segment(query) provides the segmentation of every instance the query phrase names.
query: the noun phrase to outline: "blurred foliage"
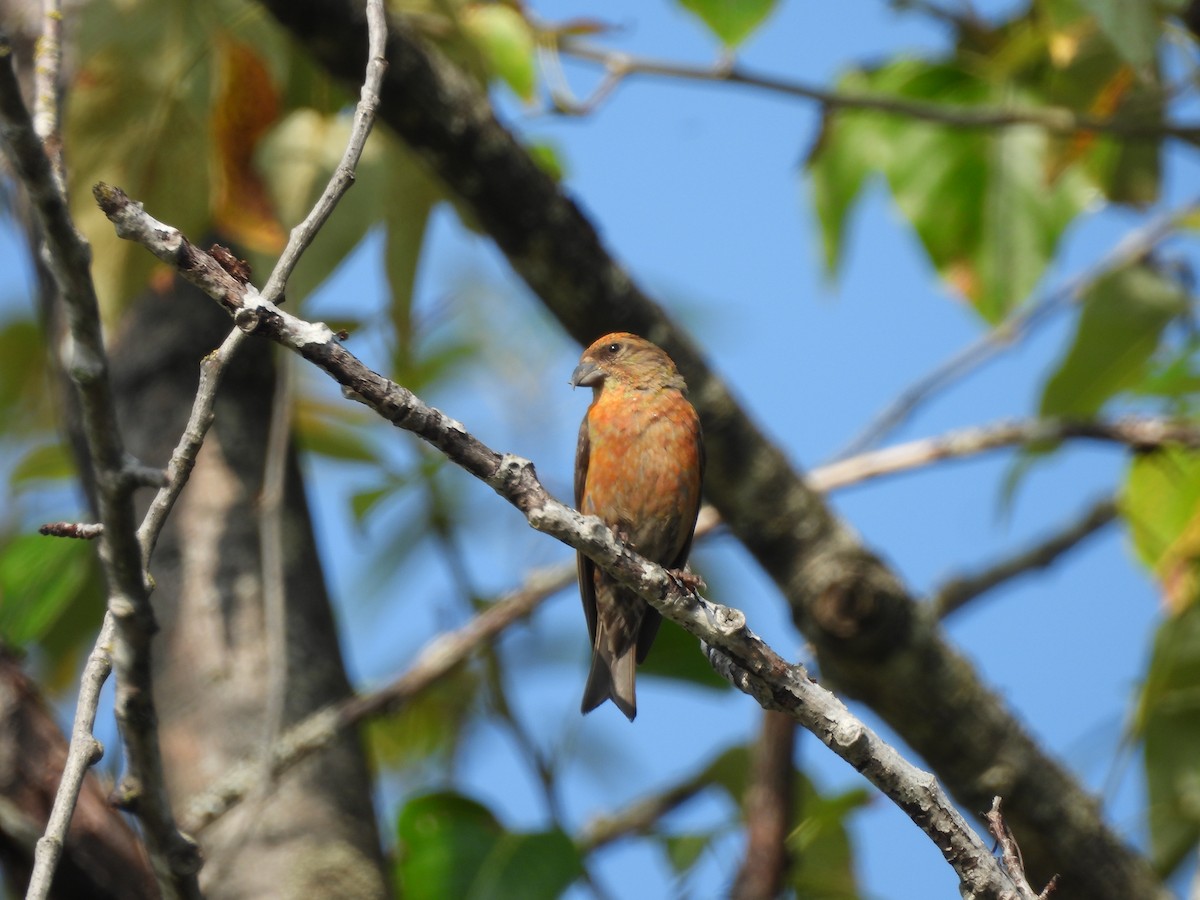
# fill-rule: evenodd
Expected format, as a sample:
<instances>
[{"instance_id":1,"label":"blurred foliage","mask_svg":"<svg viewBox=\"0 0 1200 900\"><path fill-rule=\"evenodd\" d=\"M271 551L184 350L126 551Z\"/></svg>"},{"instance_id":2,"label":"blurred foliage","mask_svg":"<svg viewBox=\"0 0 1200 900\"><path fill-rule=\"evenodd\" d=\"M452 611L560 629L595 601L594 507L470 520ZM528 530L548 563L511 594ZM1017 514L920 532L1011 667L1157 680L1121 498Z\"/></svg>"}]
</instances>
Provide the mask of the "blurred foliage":
<instances>
[{"instance_id":1,"label":"blurred foliage","mask_svg":"<svg viewBox=\"0 0 1200 900\"><path fill-rule=\"evenodd\" d=\"M1081 298L1081 311L1074 340L1065 357L1046 383L1041 401L1040 414L1048 417L1087 418L1096 415L1114 395L1144 383L1150 360L1158 349L1165 328L1189 309L1190 298L1184 288L1145 265L1137 265L1114 272L1091 285Z\"/></svg>"},{"instance_id":2,"label":"blurred foliage","mask_svg":"<svg viewBox=\"0 0 1200 900\"><path fill-rule=\"evenodd\" d=\"M1121 117L1143 123L1163 120L1162 89L1155 67L1142 62L1135 72L1097 20L1072 0L1039 0L1009 20L991 25L975 19L961 30L953 53L938 59L899 58L875 67L850 70L837 86L846 95L873 97L897 105L937 107L952 121L935 123L904 115L832 105L826 109L822 131L807 163L814 207L821 226L825 267L834 274L841 258L849 216L870 176L883 175L895 202L948 287L966 299L989 324L996 324L1027 299L1039 282L1067 225L1099 199L1145 205L1158 197L1160 143L1114 141L1083 132L1072 138L1053 138L1036 125L985 129L953 123L985 109L1000 113L1066 107L1080 114Z\"/></svg>"},{"instance_id":3,"label":"blurred foliage","mask_svg":"<svg viewBox=\"0 0 1200 900\"><path fill-rule=\"evenodd\" d=\"M733 2L726 0L678 0L680 5L697 16L727 48L734 48L761 26L776 6L777 0L740 0Z\"/></svg>"},{"instance_id":4,"label":"blurred foliage","mask_svg":"<svg viewBox=\"0 0 1200 900\"><path fill-rule=\"evenodd\" d=\"M400 850L396 882L397 894L414 899L442 900L449 897L479 900L486 898L522 897L531 900L556 898L583 873L581 857L571 840L563 831L516 832L505 829L487 807L458 793L440 792L411 798L400 813L397 828Z\"/></svg>"}]
</instances>

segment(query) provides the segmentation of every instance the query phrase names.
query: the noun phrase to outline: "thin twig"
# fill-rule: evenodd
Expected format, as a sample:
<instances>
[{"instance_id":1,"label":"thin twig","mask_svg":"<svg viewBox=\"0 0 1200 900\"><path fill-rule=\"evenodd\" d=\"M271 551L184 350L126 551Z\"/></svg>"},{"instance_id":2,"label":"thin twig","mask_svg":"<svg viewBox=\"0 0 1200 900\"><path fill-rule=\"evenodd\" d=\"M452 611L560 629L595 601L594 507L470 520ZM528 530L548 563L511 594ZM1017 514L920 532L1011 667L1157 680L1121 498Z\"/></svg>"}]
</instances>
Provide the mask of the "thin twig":
<instances>
[{"instance_id":1,"label":"thin twig","mask_svg":"<svg viewBox=\"0 0 1200 900\"><path fill-rule=\"evenodd\" d=\"M138 529L138 539L142 551L143 567L148 569L158 538L175 503L187 482L208 431L213 422L217 390L224 371L248 336L239 329L234 329L225 339L220 346L201 360L198 386L188 421L166 467L166 484L160 488L151 502Z\"/></svg>"},{"instance_id":2,"label":"thin twig","mask_svg":"<svg viewBox=\"0 0 1200 900\"><path fill-rule=\"evenodd\" d=\"M1200 450L1200 428L1188 422L1149 416L1127 416L1112 420L1088 420L1034 419L971 427L863 453L815 468L808 473L807 481L814 490L829 492L879 477L909 471L946 460L969 457L995 450L1024 445L1048 446L1066 439L1085 439L1125 444L1138 453L1173 444Z\"/></svg>"},{"instance_id":3,"label":"thin twig","mask_svg":"<svg viewBox=\"0 0 1200 900\"><path fill-rule=\"evenodd\" d=\"M79 396L83 435L95 482L98 519L104 526L100 556L109 593L107 606L113 618L113 662L118 676L115 709L127 758L125 789L143 825L147 848L160 885L167 897L200 897L196 874L202 862L197 846L176 827L166 788L152 695L149 651L155 625L137 543L132 494L140 479L141 466L133 465L119 434L95 292L89 271L90 249L74 227L64 195L20 93L9 43L0 37L0 147L28 194L42 240L42 252L65 312L72 339L64 346L63 368L71 377ZM90 758L93 746L81 748Z\"/></svg>"},{"instance_id":4,"label":"thin twig","mask_svg":"<svg viewBox=\"0 0 1200 900\"><path fill-rule=\"evenodd\" d=\"M1175 123L1123 117L1095 117L1063 107L1020 108L955 105L875 93L847 93L797 81L754 72L726 58L713 65L684 63L641 56L606 49L572 38L557 41L558 53L602 64L605 70L605 78L596 94L577 104L557 95L560 111L571 113L593 110L601 99L610 95L621 81L632 76L660 76L686 80L748 86L818 103L827 110L867 110L965 129L985 129L1033 125L1055 135L1069 136L1086 132L1108 134L1119 138L1152 140L1168 137L1194 141L1200 139L1200 123Z\"/></svg>"},{"instance_id":5,"label":"thin twig","mask_svg":"<svg viewBox=\"0 0 1200 900\"><path fill-rule=\"evenodd\" d=\"M33 868L26 894L26 900L44 900L49 896L55 871L64 849L67 831L88 769L103 756L103 749L93 733L101 689L112 668L111 646L115 629L113 618L106 615L99 637L85 664L65 763L44 832L37 842Z\"/></svg>"},{"instance_id":6,"label":"thin twig","mask_svg":"<svg viewBox=\"0 0 1200 900\"><path fill-rule=\"evenodd\" d=\"M43 524L38 530L41 535L87 540L94 540L103 534L104 529L102 524L94 523L82 523L60 521Z\"/></svg>"},{"instance_id":7,"label":"thin twig","mask_svg":"<svg viewBox=\"0 0 1200 900\"><path fill-rule=\"evenodd\" d=\"M665 570L631 551L596 517L585 517L554 499L538 481L532 463L515 455L497 453L470 434L463 425L423 402L411 392L368 368L341 345L326 324L302 321L233 279L175 229L155 220L119 190L100 183L93 189L96 199L122 238L138 241L211 296L231 314L239 326L286 346L321 368L350 394L393 424L411 432L444 453L449 460L486 483L525 515L528 525L584 553L618 581L703 642L711 664L723 676L765 708L781 710L792 716L893 800L928 835L960 877L963 887L980 897L1015 898L1020 896L933 776L918 770L856 717L834 695L810 680L803 667L789 664L747 627L745 615L738 610L709 602L684 587Z\"/></svg>"},{"instance_id":8,"label":"thin twig","mask_svg":"<svg viewBox=\"0 0 1200 900\"><path fill-rule=\"evenodd\" d=\"M595 817L585 825L576 842L582 852L586 854L625 838L650 832L663 817L686 803L711 786L713 782L707 773L701 772L650 796L640 798L625 808L614 813Z\"/></svg>"},{"instance_id":9,"label":"thin twig","mask_svg":"<svg viewBox=\"0 0 1200 900\"><path fill-rule=\"evenodd\" d=\"M834 457L839 460L858 454L873 446L912 415L917 408L934 394L961 379L1004 351L1015 347L1039 324L1049 318L1051 314L1081 300L1095 283L1107 276L1146 257L1152 250L1170 237L1200 210L1199 196L1129 233L1096 264L1043 297L1019 307L1003 322L973 341L906 388Z\"/></svg>"},{"instance_id":10,"label":"thin twig","mask_svg":"<svg viewBox=\"0 0 1200 900\"><path fill-rule=\"evenodd\" d=\"M60 128L61 116L62 17L61 0L42 0L42 31L35 48L33 128L46 150L59 191L65 194L65 175Z\"/></svg>"},{"instance_id":11,"label":"thin twig","mask_svg":"<svg viewBox=\"0 0 1200 900\"><path fill-rule=\"evenodd\" d=\"M1023 895L1039 900L1049 897L1054 890L1057 880L1057 875L1053 877L1042 892L1036 893L1029 884L1024 869L1024 864L1020 849L1011 831L1003 819L1001 812L1001 797L995 796L991 809L985 815L989 830L996 839L1001 851L1001 856L1005 869Z\"/></svg>"},{"instance_id":12,"label":"thin twig","mask_svg":"<svg viewBox=\"0 0 1200 900\"><path fill-rule=\"evenodd\" d=\"M262 596L267 647L268 674L267 705L264 716L263 752L265 757L282 729L287 688L287 653L286 568L284 557L284 504L289 456L291 447L294 373L291 359L281 355L276 366L277 377L268 429L262 490L259 505L259 532L261 548ZM268 787L272 781L265 777L260 787Z\"/></svg>"},{"instance_id":13,"label":"thin twig","mask_svg":"<svg viewBox=\"0 0 1200 900\"><path fill-rule=\"evenodd\" d=\"M1109 497L1090 506L1084 513L1052 536L1037 544L972 575L952 578L935 591L931 599L932 606L938 618L946 618L982 594L1027 572L1047 568L1085 539L1103 528L1114 520L1118 514L1117 503Z\"/></svg>"}]
</instances>

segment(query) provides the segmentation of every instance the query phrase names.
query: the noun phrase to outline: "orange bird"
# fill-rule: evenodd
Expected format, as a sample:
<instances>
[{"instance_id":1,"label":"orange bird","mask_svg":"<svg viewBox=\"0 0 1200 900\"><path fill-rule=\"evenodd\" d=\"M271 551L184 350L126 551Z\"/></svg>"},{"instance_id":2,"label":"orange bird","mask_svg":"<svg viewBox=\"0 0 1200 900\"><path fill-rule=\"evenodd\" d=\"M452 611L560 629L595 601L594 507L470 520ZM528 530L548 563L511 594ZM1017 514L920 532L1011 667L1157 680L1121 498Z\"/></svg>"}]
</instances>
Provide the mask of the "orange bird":
<instances>
[{"instance_id":1,"label":"orange bird","mask_svg":"<svg viewBox=\"0 0 1200 900\"><path fill-rule=\"evenodd\" d=\"M686 383L667 354L653 343L630 333L613 333L599 339L583 353L570 384L593 388L593 400L581 424L576 454L575 503L582 514L598 516L639 553L671 570L681 570L687 561L700 505L705 456L699 417L686 397ZM578 559L579 586L594 654L580 710L585 714L609 699L632 721L636 714L635 667L645 659L661 621L660 614L642 599L620 586L580 552Z\"/></svg>"}]
</instances>

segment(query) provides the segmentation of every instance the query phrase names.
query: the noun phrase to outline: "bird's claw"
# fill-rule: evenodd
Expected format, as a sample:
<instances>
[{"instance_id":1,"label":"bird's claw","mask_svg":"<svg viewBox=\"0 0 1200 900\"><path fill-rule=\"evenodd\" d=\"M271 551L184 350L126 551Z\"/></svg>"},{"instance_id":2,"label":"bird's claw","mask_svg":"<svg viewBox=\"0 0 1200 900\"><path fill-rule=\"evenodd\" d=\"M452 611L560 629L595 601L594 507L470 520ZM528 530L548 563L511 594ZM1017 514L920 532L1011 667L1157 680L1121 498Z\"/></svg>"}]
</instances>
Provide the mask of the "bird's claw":
<instances>
[{"instance_id":1,"label":"bird's claw","mask_svg":"<svg viewBox=\"0 0 1200 900\"><path fill-rule=\"evenodd\" d=\"M702 577L695 573L685 569L668 569L667 574L682 588L691 593L696 593L708 588Z\"/></svg>"}]
</instances>

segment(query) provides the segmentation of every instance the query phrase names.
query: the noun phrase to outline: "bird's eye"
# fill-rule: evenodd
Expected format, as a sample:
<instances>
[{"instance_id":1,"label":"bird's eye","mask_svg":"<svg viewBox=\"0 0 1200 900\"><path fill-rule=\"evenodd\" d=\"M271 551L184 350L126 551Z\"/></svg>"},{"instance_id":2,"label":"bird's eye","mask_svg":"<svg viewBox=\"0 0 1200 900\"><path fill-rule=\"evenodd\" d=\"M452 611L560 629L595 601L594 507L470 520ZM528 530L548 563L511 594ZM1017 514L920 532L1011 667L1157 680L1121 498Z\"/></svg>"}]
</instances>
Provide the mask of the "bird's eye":
<instances>
[{"instance_id":1,"label":"bird's eye","mask_svg":"<svg viewBox=\"0 0 1200 900\"><path fill-rule=\"evenodd\" d=\"M621 344L616 342L615 342L608 345L607 350L610 354L616 354L621 348Z\"/></svg>"}]
</instances>

